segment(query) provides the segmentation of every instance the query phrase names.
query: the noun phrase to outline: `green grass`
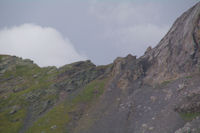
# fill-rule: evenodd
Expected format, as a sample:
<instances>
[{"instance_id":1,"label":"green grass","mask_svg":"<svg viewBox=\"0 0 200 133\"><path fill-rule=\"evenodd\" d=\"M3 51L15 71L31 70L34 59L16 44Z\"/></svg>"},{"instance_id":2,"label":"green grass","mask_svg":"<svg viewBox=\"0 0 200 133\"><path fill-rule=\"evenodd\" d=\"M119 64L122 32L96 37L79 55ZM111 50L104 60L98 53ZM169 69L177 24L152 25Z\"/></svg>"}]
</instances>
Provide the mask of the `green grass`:
<instances>
[{"instance_id":1,"label":"green grass","mask_svg":"<svg viewBox=\"0 0 200 133\"><path fill-rule=\"evenodd\" d=\"M161 86L165 86L169 84L171 81L172 80L165 80L167 81L163 81L161 84Z\"/></svg>"},{"instance_id":2,"label":"green grass","mask_svg":"<svg viewBox=\"0 0 200 133\"><path fill-rule=\"evenodd\" d=\"M0 108L2 108L6 106L12 106L12 105L17 103L20 104L25 103L26 94L31 93L36 90L44 89L48 89L49 87L52 83L52 82L47 80L46 82L45 79L46 81L45 77L42 78L44 79L35 80L37 81L33 80L29 80L24 83L25 84L20 84L14 87L23 87L27 88L23 90L15 93L11 93L9 94L7 99L4 99L0 101Z\"/></svg>"},{"instance_id":3,"label":"green grass","mask_svg":"<svg viewBox=\"0 0 200 133\"><path fill-rule=\"evenodd\" d=\"M82 107L81 105L83 104L88 106L90 103L94 102L96 98L97 98L103 93L105 85L107 81L107 79L103 79L105 80L97 80L93 81L84 87L84 89L76 96L70 101L65 101L57 105L46 114L34 123L32 127L28 129L27 133L39 133L43 131L43 132L48 133L62 133L67 132L66 125L70 123L69 122L73 120L73 113L79 114ZM53 126L56 125L56 128L52 129L51 127Z\"/></svg>"},{"instance_id":4,"label":"green grass","mask_svg":"<svg viewBox=\"0 0 200 133\"><path fill-rule=\"evenodd\" d=\"M4 111L6 112L1 112L0 115L0 132L3 133L15 133L19 132L19 131L23 124L24 119L26 115L26 109L22 109L13 114L9 114L9 111L11 110Z\"/></svg>"},{"instance_id":5,"label":"green grass","mask_svg":"<svg viewBox=\"0 0 200 133\"><path fill-rule=\"evenodd\" d=\"M180 113L180 116L186 121L190 121L194 119L195 117L200 116L200 113Z\"/></svg>"},{"instance_id":6,"label":"green grass","mask_svg":"<svg viewBox=\"0 0 200 133\"><path fill-rule=\"evenodd\" d=\"M49 133L60 133L64 132L64 128L65 124L69 121L69 117L67 112L69 109L65 104L61 103L63 104L60 104L56 106L43 117L39 119L39 120L35 122L33 126L26 132L29 133L38 133L42 132ZM56 125L56 128L54 129L50 128L53 126Z\"/></svg>"},{"instance_id":7,"label":"green grass","mask_svg":"<svg viewBox=\"0 0 200 133\"><path fill-rule=\"evenodd\" d=\"M21 65L16 65L15 68L9 71L6 71L3 76L4 78L15 77L21 77L32 78L33 74L36 74L41 72L43 70L37 66L33 65L35 66Z\"/></svg>"},{"instance_id":8,"label":"green grass","mask_svg":"<svg viewBox=\"0 0 200 133\"><path fill-rule=\"evenodd\" d=\"M191 79L193 77L190 75L185 77L187 79Z\"/></svg>"},{"instance_id":9,"label":"green grass","mask_svg":"<svg viewBox=\"0 0 200 133\"><path fill-rule=\"evenodd\" d=\"M0 60L1 62L2 58L8 56L6 55L0 55Z\"/></svg>"},{"instance_id":10,"label":"green grass","mask_svg":"<svg viewBox=\"0 0 200 133\"><path fill-rule=\"evenodd\" d=\"M3 57L4 56L0 55L0 63L1 61Z\"/></svg>"},{"instance_id":11,"label":"green grass","mask_svg":"<svg viewBox=\"0 0 200 133\"><path fill-rule=\"evenodd\" d=\"M49 88L53 83L53 78L57 73L58 72L54 71L50 73L48 72L52 69L50 68L39 68L38 66L34 65L28 66L30 65L18 65L13 69L4 73L3 78L6 78L13 77L10 81L5 81L1 84L5 84L16 83L14 86L10 86L6 93L7 98L3 98L3 96L0 96L0 133L15 133L19 132L19 130L23 125L24 119L26 116L26 109L29 104L28 100L26 98L28 93L33 93L38 90L39 91L43 91L47 90L47 92ZM38 101L42 101L49 100L53 101L53 100L57 99L57 93L52 92L48 92L48 95L46 92L42 97L38 96ZM20 110L15 113L11 115L9 114L10 110L10 108L15 105L19 105L22 109ZM15 89L18 88L26 88L17 92L12 92L11 90ZM33 77L34 73L35 74L39 75L37 77Z\"/></svg>"},{"instance_id":12,"label":"green grass","mask_svg":"<svg viewBox=\"0 0 200 133\"><path fill-rule=\"evenodd\" d=\"M12 106L15 105L19 105L23 107L24 108L28 106L30 106L29 105L28 101L24 98L26 98L25 94L32 93L33 93L34 90L41 89L47 89L51 84L51 82L40 82L37 84L30 84L28 83L30 87L22 91L20 91L16 93L11 93L8 97L7 99L1 99L0 104L0 108L2 109L0 113L0 132L5 133L17 133L22 125L23 125L23 119L24 119L26 115L26 111L25 109L21 110L13 115L8 115L8 113L7 109ZM38 97L38 101L47 100L45 99L52 100L53 100L57 98L56 94L51 94L49 95L43 95L43 97ZM18 121L14 122L12 121L15 119L19 119ZM11 127L13 128L8 128Z\"/></svg>"},{"instance_id":13,"label":"green grass","mask_svg":"<svg viewBox=\"0 0 200 133\"><path fill-rule=\"evenodd\" d=\"M32 64L23 64L19 64L13 67L12 66L12 70L7 70L1 78L7 79L0 84L6 88L6 92L0 95L0 133L17 133L23 125L24 120L26 116L27 107L30 106L31 102L28 97L33 95L37 95L37 102L49 101L47 100L53 101L52 106L58 98L58 94L56 89L52 87L53 83L56 83L57 79L57 75L63 72L70 70L74 71L72 65L65 66L61 71L56 70L58 69L48 67L44 68L41 68L36 65ZM104 89L107 79L102 80L97 80L93 81L85 86L71 101L64 101L55 106L36 121L30 129L28 129L27 133L40 133L43 131L46 133L62 133L66 131L66 126L69 122L73 120L74 114L72 113L81 113L80 110L83 104L87 106L91 103L103 93ZM18 105L22 108L13 114L9 114L12 106ZM42 103L41 108L37 110L38 112L42 110ZM86 79L89 77L81 77L81 79ZM20 90L16 92L11 91L17 89ZM56 124L56 128L50 128ZM80 83L85 82L82 80L80 80ZM5 94L7 98L4 98ZM2 56L0 56L1 61ZM37 94L41 93L42 95ZM8 90L7 88L8 84Z\"/></svg>"},{"instance_id":14,"label":"green grass","mask_svg":"<svg viewBox=\"0 0 200 133\"><path fill-rule=\"evenodd\" d=\"M97 97L103 93L105 84L107 79L103 79L105 80L97 80L92 82L86 86L82 93L79 94L73 101L73 103L84 102L88 102L92 99L96 97Z\"/></svg>"},{"instance_id":15,"label":"green grass","mask_svg":"<svg viewBox=\"0 0 200 133\"><path fill-rule=\"evenodd\" d=\"M36 65L16 65L15 68L9 71L6 71L3 76L4 78L15 77L15 78L17 77L21 77L25 78L29 80L42 80L43 78L43 81L47 79L48 78L50 78L56 76L57 72L58 71L55 71L51 73L48 72L51 71L51 68L45 67L47 68L41 68ZM37 79L36 79L32 76L37 75Z\"/></svg>"}]
</instances>

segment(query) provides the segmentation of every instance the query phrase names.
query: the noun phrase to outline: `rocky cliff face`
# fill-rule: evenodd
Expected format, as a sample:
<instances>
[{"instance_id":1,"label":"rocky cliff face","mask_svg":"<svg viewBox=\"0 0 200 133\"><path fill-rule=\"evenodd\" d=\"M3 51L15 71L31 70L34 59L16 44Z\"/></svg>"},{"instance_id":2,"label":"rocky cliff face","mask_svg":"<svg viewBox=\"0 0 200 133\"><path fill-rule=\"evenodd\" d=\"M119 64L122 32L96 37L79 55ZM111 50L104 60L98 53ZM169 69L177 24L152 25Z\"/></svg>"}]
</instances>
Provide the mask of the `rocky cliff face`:
<instances>
[{"instance_id":1,"label":"rocky cliff face","mask_svg":"<svg viewBox=\"0 0 200 133\"><path fill-rule=\"evenodd\" d=\"M142 58L147 59L150 65L150 66L147 71L146 74L147 75L145 79L149 82L153 82L154 83L159 82L159 83L165 80L169 80L178 78L184 75L187 75L193 73L199 72L199 61L200 29L199 30L200 22L200 2L193 7L187 11L181 16L177 19L170 30L167 34L160 42L156 47L149 51L145 53L145 54Z\"/></svg>"},{"instance_id":2,"label":"rocky cliff face","mask_svg":"<svg viewBox=\"0 0 200 133\"><path fill-rule=\"evenodd\" d=\"M96 66L89 61L82 61L67 65L60 68L52 67L40 68L30 60L24 60L17 57L6 55L0 55L0 132L5 133L96 133L189 133L200 133L200 87L200 77L199 73L200 57L200 28L200 3L198 3L179 17L176 21L168 33L155 48L149 47L143 56L139 58L129 55L123 58L118 58L111 64L104 66Z\"/></svg>"}]
</instances>

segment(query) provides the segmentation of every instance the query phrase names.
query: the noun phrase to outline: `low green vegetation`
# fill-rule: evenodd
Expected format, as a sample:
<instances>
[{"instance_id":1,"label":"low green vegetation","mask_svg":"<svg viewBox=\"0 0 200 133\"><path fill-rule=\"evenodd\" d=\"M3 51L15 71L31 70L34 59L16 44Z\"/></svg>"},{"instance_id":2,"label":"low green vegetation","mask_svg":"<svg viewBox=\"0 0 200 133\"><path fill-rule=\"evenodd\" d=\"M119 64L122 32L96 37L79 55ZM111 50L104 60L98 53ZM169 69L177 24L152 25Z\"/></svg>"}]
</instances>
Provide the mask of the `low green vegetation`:
<instances>
[{"instance_id":1,"label":"low green vegetation","mask_svg":"<svg viewBox=\"0 0 200 133\"><path fill-rule=\"evenodd\" d=\"M86 86L84 90L74 99L73 100L72 102L74 103L78 103L81 102L86 103L97 97L103 93L105 84L107 79L102 79L104 80L96 80L92 82L87 85Z\"/></svg>"},{"instance_id":2,"label":"low green vegetation","mask_svg":"<svg viewBox=\"0 0 200 133\"><path fill-rule=\"evenodd\" d=\"M191 79L192 77L192 75L187 76L185 78L187 79Z\"/></svg>"},{"instance_id":3,"label":"low green vegetation","mask_svg":"<svg viewBox=\"0 0 200 133\"><path fill-rule=\"evenodd\" d=\"M19 129L23 126L23 122L26 115L26 109L21 109L19 110L15 113L11 114L10 111L12 110L8 110L0 113L0 132L3 133L15 133L19 132Z\"/></svg>"},{"instance_id":4,"label":"low green vegetation","mask_svg":"<svg viewBox=\"0 0 200 133\"><path fill-rule=\"evenodd\" d=\"M0 57L0 61L5 57L9 55L2 55L1 53Z\"/></svg>"},{"instance_id":5,"label":"low green vegetation","mask_svg":"<svg viewBox=\"0 0 200 133\"><path fill-rule=\"evenodd\" d=\"M27 133L63 133L70 130L70 123L74 123L83 113L90 105L96 99L103 93L104 89L107 79L95 80L103 71L104 67L97 69L94 64L89 61L83 62L78 62L71 64L65 66L59 69L55 67L49 67L41 68L29 60L23 60L16 57L9 57L3 61L6 65L1 68L2 72L3 72L0 76L0 133L17 133L22 130L26 130L25 128L30 125L32 126L27 129ZM72 90L76 93L70 93L70 98L60 98L63 99L59 101L59 92L64 90L68 90L64 93L67 93ZM3 56L0 55L0 61ZM23 122L26 120L26 123Z\"/></svg>"},{"instance_id":6,"label":"low green vegetation","mask_svg":"<svg viewBox=\"0 0 200 133\"><path fill-rule=\"evenodd\" d=\"M167 81L163 81L161 84L161 86L165 86L169 84L171 81L172 80L165 80Z\"/></svg>"},{"instance_id":7,"label":"low green vegetation","mask_svg":"<svg viewBox=\"0 0 200 133\"><path fill-rule=\"evenodd\" d=\"M93 81L84 87L84 89L82 90L72 99L70 101L66 100L53 107L53 109L52 109L42 117L34 123L32 127L28 129L27 133L38 133L42 132L47 133L63 133L69 131L66 128L69 123L72 122L74 117L78 117L79 116L84 112L80 111L83 109L83 105L85 105L84 108L86 108L86 106L89 106L91 102L92 102L102 94L104 90L105 85L107 81L107 79L103 79L105 80L97 80Z\"/></svg>"},{"instance_id":8,"label":"low green vegetation","mask_svg":"<svg viewBox=\"0 0 200 133\"><path fill-rule=\"evenodd\" d=\"M57 99L57 95L55 92L51 92L50 87L53 83L52 79L57 73L58 72L54 71L50 73L51 69L52 68L41 68L36 65L32 64L28 65L18 64L11 69L5 72L2 76L3 79L9 79L7 80L3 80L1 83L1 89L5 87L4 93L0 95L0 133L15 133L19 132L20 128L23 126L25 117L26 117L27 108L30 104L31 100L28 100L35 96L41 106L43 101L48 101L46 100L52 101L56 99ZM15 110L11 113L9 112L12 112L12 107L14 106L19 106L19 109ZM41 96L39 95L44 94ZM43 108L38 108L41 109Z\"/></svg>"},{"instance_id":9,"label":"low green vegetation","mask_svg":"<svg viewBox=\"0 0 200 133\"><path fill-rule=\"evenodd\" d=\"M64 127L66 124L70 119L68 115L69 107L70 106L66 106L65 103L62 103L56 106L52 109L46 114L38 120L36 121L32 127L28 129L27 133L42 133L40 132L49 133L60 133L64 132Z\"/></svg>"},{"instance_id":10,"label":"low green vegetation","mask_svg":"<svg viewBox=\"0 0 200 133\"><path fill-rule=\"evenodd\" d=\"M197 117L198 116L200 116L200 113L180 113L180 116L186 121L190 121Z\"/></svg>"},{"instance_id":11,"label":"low green vegetation","mask_svg":"<svg viewBox=\"0 0 200 133\"><path fill-rule=\"evenodd\" d=\"M1 54L0 57L0 62L2 60L3 56Z\"/></svg>"}]
</instances>

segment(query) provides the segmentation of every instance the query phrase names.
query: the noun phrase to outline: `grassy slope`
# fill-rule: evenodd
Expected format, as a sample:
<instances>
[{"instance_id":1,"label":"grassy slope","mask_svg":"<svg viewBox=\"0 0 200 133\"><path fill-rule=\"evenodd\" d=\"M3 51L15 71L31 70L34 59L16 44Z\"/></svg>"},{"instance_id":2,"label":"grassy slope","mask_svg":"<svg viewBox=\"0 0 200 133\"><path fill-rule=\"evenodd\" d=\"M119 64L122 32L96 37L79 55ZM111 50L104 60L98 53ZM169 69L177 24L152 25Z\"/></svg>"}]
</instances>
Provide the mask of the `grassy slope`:
<instances>
[{"instance_id":1,"label":"grassy slope","mask_svg":"<svg viewBox=\"0 0 200 133\"><path fill-rule=\"evenodd\" d=\"M6 68L6 70L2 75L0 72L0 133L18 133L24 126L26 118L30 112L29 110L31 105L31 115L37 119L33 125L26 131L29 133L36 133L44 131L49 133L50 132L57 132L61 133L64 132L68 132L66 128L69 123L73 122L74 118L78 115L80 116L87 107L99 96L103 93L104 87L107 81L106 78L99 80L94 80L101 70L105 67L97 67L97 69L93 69L94 65L90 62L79 62L67 65L59 69L56 69L52 67L41 68L36 65L31 63L30 61L26 61L15 57L0 55L0 71ZM54 101L53 104L55 104L58 99L58 89L55 85L58 83L66 83L66 85L71 84L70 79L76 86L80 86L84 88L75 95L71 101L67 100L60 102L40 117L40 112L44 111L43 103L50 101ZM67 76L63 78L58 79L58 76L63 74L66 75L65 73L72 74L72 78ZM89 82L86 86L83 85ZM93 80L92 82L89 81Z\"/></svg>"},{"instance_id":2,"label":"grassy slope","mask_svg":"<svg viewBox=\"0 0 200 133\"><path fill-rule=\"evenodd\" d=\"M66 125L73 120L73 113L80 113L81 105L88 105L102 94L104 90L105 85L107 81L107 79L102 79L104 80L97 80L93 81L87 85L85 87L77 96L72 99L72 101L65 101L61 103L56 106L50 111L37 121L34 124L27 132L28 133L37 133L41 132L48 133L64 133L69 131L66 129Z\"/></svg>"},{"instance_id":3,"label":"grassy slope","mask_svg":"<svg viewBox=\"0 0 200 133\"><path fill-rule=\"evenodd\" d=\"M180 113L180 116L186 121L190 121L197 117L198 116L200 116L200 113Z\"/></svg>"},{"instance_id":4,"label":"grassy slope","mask_svg":"<svg viewBox=\"0 0 200 133\"><path fill-rule=\"evenodd\" d=\"M29 65L31 66L25 65L16 65L16 67L10 71L5 72L3 76L3 79L9 79L10 77L10 80L6 80L1 82L1 86L6 87L8 87L6 91L8 92L1 94L0 95L0 132L5 133L17 133L22 126L27 112L27 107L29 103L26 99L27 98L26 94L33 92L35 90L48 88L52 83L49 79L51 77L56 73L47 74L48 70L48 68L46 68L42 69L35 65ZM9 113L14 109L12 108L16 106L20 109L17 109L15 113ZM24 89L14 92L13 91L18 89L20 88L24 88ZM56 98L56 96L47 96L52 98ZM33 77L33 75L38 75L38 77ZM10 85L13 84L13 86Z\"/></svg>"}]
</instances>

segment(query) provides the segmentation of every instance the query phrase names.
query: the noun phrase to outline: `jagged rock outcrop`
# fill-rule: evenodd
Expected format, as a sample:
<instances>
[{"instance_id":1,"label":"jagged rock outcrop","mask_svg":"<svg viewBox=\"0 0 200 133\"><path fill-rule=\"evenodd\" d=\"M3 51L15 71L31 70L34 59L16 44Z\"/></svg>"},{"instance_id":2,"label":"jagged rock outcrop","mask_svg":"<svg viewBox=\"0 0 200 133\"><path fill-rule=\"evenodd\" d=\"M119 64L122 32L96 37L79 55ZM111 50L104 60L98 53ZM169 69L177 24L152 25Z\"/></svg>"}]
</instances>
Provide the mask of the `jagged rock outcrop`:
<instances>
[{"instance_id":1,"label":"jagged rock outcrop","mask_svg":"<svg viewBox=\"0 0 200 133\"><path fill-rule=\"evenodd\" d=\"M200 28L199 30L200 22L200 3L197 3L196 5L187 11L181 16L177 19L170 30L167 34L160 42L156 47L151 50L148 50L142 58L148 61L150 66L146 72L146 75L145 80L149 83L160 83L165 80L168 80L175 79L184 75L187 75L193 73L199 72L199 68L200 54L199 56L200 50L200 46L199 48L200 42L199 40L200 36Z\"/></svg>"},{"instance_id":2,"label":"jagged rock outcrop","mask_svg":"<svg viewBox=\"0 0 200 133\"><path fill-rule=\"evenodd\" d=\"M118 84L117 82L118 87L124 89L122 88L127 88L130 84L131 83L135 80L140 79L144 76L144 71L142 65L136 58L136 56L133 56L129 54L127 57L123 58L118 57L114 62L113 64L112 75L111 75L115 80L117 77L118 81Z\"/></svg>"}]
</instances>

